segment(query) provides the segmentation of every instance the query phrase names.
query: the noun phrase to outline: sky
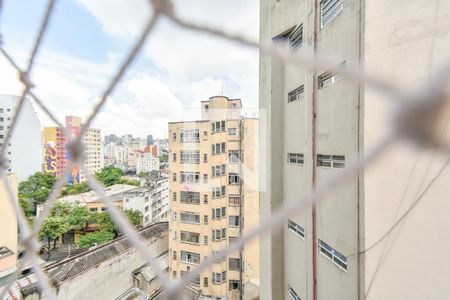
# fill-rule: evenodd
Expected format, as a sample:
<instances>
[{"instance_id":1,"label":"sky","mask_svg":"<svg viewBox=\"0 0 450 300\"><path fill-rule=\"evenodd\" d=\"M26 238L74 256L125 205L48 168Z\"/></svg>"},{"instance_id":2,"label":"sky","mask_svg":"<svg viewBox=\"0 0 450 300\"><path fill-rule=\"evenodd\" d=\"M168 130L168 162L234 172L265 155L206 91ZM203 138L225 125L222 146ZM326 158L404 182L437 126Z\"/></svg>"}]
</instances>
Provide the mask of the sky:
<instances>
[{"instance_id":1,"label":"sky","mask_svg":"<svg viewBox=\"0 0 450 300\"><path fill-rule=\"evenodd\" d=\"M165 19L160 19L141 52L92 125L102 130L102 135L114 133L120 135L129 133L142 137L151 134L155 137L167 137L167 123L184 119L200 106L200 101L222 94L231 98L241 98L244 108L258 108L258 51L212 36L180 28ZM152 13L147 0L59 0L57 4L30 79L35 85L34 91L60 121L67 115L86 117L123 59L141 29ZM259 27L259 0L173 0L176 12L185 19L219 28L231 33L237 33L258 41ZM4 47L21 66L25 65L46 5L46 0L5 0L0 15L0 30ZM17 79L17 72L0 56L0 93L21 94L22 86ZM44 113L36 108L43 127L54 125Z\"/></svg>"}]
</instances>

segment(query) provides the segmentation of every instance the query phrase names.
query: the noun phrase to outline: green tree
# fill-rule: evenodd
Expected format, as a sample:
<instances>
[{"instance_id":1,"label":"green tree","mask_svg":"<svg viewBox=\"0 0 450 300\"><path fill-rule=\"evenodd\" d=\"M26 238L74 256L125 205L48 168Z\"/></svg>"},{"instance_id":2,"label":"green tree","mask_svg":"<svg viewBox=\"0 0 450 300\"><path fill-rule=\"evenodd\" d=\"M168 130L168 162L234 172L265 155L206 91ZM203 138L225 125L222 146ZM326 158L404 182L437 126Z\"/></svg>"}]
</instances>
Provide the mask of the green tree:
<instances>
[{"instance_id":1,"label":"green tree","mask_svg":"<svg viewBox=\"0 0 450 300\"><path fill-rule=\"evenodd\" d=\"M143 216L141 212L137 210L125 210L124 212L130 222L134 227L139 228L137 227L142 227Z\"/></svg>"},{"instance_id":2,"label":"green tree","mask_svg":"<svg viewBox=\"0 0 450 300\"><path fill-rule=\"evenodd\" d=\"M140 186L140 182L139 180L129 179L122 179L120 183L130 185L138 186L138 187Z\"/></svg>"},{"instance_id":3,"label":"green tree","mask_svg":"<svg viewBox=\"0 0 450 300\"><path fill-rule=\"evenodd\" d=\"M124 174L122 170L118 168L111 166L110 166L103 168L101 171L96 174L97 178L103 185L107 187L115 184L122 183L122 177Z\"/></svg>"},{"instance_id":4,"label":"green tree","mask_svg":"<svg viewBox=\"0 0 450 300\"><path fill-rule=\"evenodd\" d=\"M56 246L56 240L69 230L69 225L65 219L61 217L48 217L42 225L39 234L40 238L47 238L47 247L48 245L47 254L47 260L51 259L50 258L51 248L51 240L54 240L53 248L57 247Z\"/></svg>"},{"instance_id":5,"label":"green tree","mask_svg":"<svg viewBox=\"0 0 450 300\"><path fill-rule=\"evenodd\" d=\"M19 194L19 204L26 217L30 220L32 209L31 205L28 199L24 197L25 196Z\"/></svg>"},{"instance_id":6,"label":"green tree","mask_svg":"<svg viewBox=\"0 0 450 300\"><path fill-rule=\"evenodd\" d=\"M165 154L161 155L158 157L160 162L168 162L168 154Z\"/></svg>"},{"instance_id":7,"label":"green tree","mask_svg":"<svg viewBox=\"0 0 450 300\"><path fill-rule=\"evenodd\" d=\"M79 204L79 203L75 203L77 204L72 205L70 214L68 215L67 220L71 230L81 230L84 234L87 224L93 220L93 215L86 207Z\"/></svg>"},{"instance_id":8,"label":"green tree","mask_svg":"<svg viewBox=\"0 0 450 300\"><path fill-rule=\"evenodd\" d=\"M87 182L82 182L82 183L71 185L67 184L63 190L63 195L74 195L83 193L87 192L91 190Z\"/></svg>"},{"instance_id":9,"label":"green tree","mask_svg":"<svg viewBox=\"0 0 450 300\"><path fill-rule=\"evenodd\" d=\"M149 175L149 172L140 172L138 175L139 178L143 178Z\"/></svg>"},{"instance_id":10,"label":"green tree","mask_svg":"<svg viewBox=\"0 0 450 300\"><path fill-rule=\"evenodd\" d=\"M99 245L112 240L114 238L114 234L112 232L105 230L101 230L93 232L92 232L85 235L81 236L78 242L78 246L82 248L86 248L91 247L95 244Z\"/></svg>"},{"instance_id":11,"label":"green tree","mask_svg":"<svg viewBox=\"0 0 450 300\"><path fill-rule=\"evenodd\" d=\"M54 176L50 174L40 173L42 172L36 172L34 175L30 176L27 180L20 183L19 186L19 197L31 200L35 204L39 204L44 203L47 199L54 185L56 180Z\"/></svg>"}]
</instances>

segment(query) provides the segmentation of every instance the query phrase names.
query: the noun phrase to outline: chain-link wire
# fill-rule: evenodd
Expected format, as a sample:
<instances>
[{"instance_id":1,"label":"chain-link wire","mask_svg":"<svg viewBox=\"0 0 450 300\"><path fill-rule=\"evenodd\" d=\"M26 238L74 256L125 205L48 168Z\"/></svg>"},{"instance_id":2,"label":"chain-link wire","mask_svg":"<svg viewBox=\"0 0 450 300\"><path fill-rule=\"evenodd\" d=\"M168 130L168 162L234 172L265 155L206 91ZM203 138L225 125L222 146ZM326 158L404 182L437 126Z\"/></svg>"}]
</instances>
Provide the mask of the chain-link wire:
<instances>
[{"instance_id":1,"label":"chain-link wire","mask_svg":"<svg viewBox=\"0 0 450 300\"><path fill-rule=\"evenodd\" d=\"M450 71L450 64L448 64L428 80L424 86L417 90L407 93L401 90L392 83L358 68L347 65L343 66L337 61L319 55L309 48L291 56L272 42L259 43L240 36L230 34L221 29L212 28L207 24L198 24L192 21L183 19L176 15L171 0L149 0L149 6L153 12L128 54L111 79L87 118L79 136L69 138L69 148L71 159L62 175L57 181L48 199L46 207L35 223L33 229L29 227L6 175L6 146L0 151L0 178L7 189L8 199L15 210L20 230L20 242L27 250L25 256L18 264L16 272L0 295L2 300L17 276L30 260L37 277L42 293L47 300L55 298L46 274L39 266L37 251L40 247L38 236L40 228L57 201L72 166L81 165L89 185L97 194L107 207L112 219L130 241L153 268L168 297L179 295L183 288L193 280L202 271L208 268L218 259L224 258L233 251L240 249L249 241L263 234L279 229L288 217L299 212L309 205L318 201L339 185L354 177L370 163L380 157L391 144L400 140L406 140L422 147L432 146L442 150L449 150L449 145L439 139L437 133L444 121L448 120L449 92L446 85ZM323 181L312 193L294 202L287 202L267 220L254 229L245 233L223 250L204 260L180 280L170 280L164 273L153 251L143 244L135 230L121 212L113 205L112 201L105 193L100 183L86 170L83 143L83 138L92 122L131 65L155 27L156 23L160 17L165 17L182 28L216 36L237 44L259 49L262 55L270 55L279 59L285 64L328 69L341 72L349 78L359 83L367 85L381 92L397 104L397 110L385 136L374 148L344 170ZM0 52L17 71L24 89L14 113L11 125L6 135L4 145L8 144L20 114L26 96L30 96L46 115L65 131L66 136L70 137L70 133L57 119L46 105L33 91L34 86L31 80L30 75L47 29L56 1L49 0L25 69L20 68L0 43ZM397 226L412 209L410 209L393 226ZM0 13L4 3L0 0ZM371 249L365 249L362 254ZM389 234L391 229L383 238Z\"/></svg>"}]
</instances>

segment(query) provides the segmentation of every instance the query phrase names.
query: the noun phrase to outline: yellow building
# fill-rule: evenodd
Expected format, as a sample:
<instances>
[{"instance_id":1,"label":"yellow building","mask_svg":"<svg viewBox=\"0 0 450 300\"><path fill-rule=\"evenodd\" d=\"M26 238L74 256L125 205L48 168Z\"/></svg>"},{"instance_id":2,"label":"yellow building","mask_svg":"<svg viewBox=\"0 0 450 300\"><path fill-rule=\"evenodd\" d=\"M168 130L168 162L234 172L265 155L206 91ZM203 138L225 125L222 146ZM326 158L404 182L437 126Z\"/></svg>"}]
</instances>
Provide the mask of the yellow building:
<instances>
[{"instance_id":1,"label":"yellow building","mask_svg":"<svg viewBox=\"0 0 450 300\"><path fill-rule=\"evenodd\" d=\"M16 265L18 244L17 225L17 218L14 209L9 200L9 197L3 181L0 181L0 198L1 202L0 211L0 226L1 230L0 239L0 279L6 277L16 270ZM15 174L9 174L4 176L10 183L15 194L17 194L17 182Z\"/></svg>"},{"instance_id":2,"label":"yellow building","mask_svg":"<svg viewBox=\"0 0 450 300\"><path fill-rule=\"evenodd\" d=\"M170 273L173 278L177 278L194 269L202 260L223 249L243 232L257 225L259 218L258 153L257 149L258 123L257 119L241 118L241 100L218 96L201 102L202 112L202 120L196 121L169 123L169 194L170 220L169 257ZM228 258L213 264L211 268L201 273L193 286L200 291L203 299L240 299L241 292L244 299L253 299L258 295L259 285L259 253L258 240L254 240L242 250L232 254Z\"/></svg>"}]
</instances>

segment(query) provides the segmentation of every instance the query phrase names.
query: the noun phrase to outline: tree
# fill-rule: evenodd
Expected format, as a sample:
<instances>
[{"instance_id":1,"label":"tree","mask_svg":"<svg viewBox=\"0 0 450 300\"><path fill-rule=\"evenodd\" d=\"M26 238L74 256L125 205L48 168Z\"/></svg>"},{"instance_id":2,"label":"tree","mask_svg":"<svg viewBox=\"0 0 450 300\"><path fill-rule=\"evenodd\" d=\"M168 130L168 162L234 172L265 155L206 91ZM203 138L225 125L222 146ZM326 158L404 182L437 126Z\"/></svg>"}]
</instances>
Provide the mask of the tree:
<instances>
[{"instance_id":1,"label":"tree","mask_svg":"<svg viewBox=\"0 0 450 300\"><path fill-rule=\"evenodd\" d=\"M70 229L68 222L61 217L48 217L44 222L40 230L39 235L42 238L47 238L47 243L48 247L47 251L47 260L51 259L50 258L51 246L51 241L53 238L54 242L53 249L56 245L56 240Z\"/></svg>"},{"instance_id":2,"label":"tree","mask_svg":"<svg viewBox=\"0 0 450 300\"><path fill-rule=\"evenodd\" d=\"M32 201L34 205L44 203L47 199L54 185L56 180L54 176L50 174L40 173L42 172L37 172L31 176L25 181L24 181L19 184L19 198L27 199Z\"/></svg>"},{"instance_id":3,"label":"tree","mask_svg":"<svg viewBox=\"0 0 450 300\"><path fill-rule=\"evenodd\" d=\"M70 214L68 216L67 220L71 230L80 230L84 233L87 225L91 220L92 222L93 217L92 213L84 206L82 206L78 203L72 205Z\"/></svg>"},{"instance_id":4,"label":"tree","mask_svg":"<svg viewBox=\"0 0 450 300\"><path fill-rule=\"evenodd\" d=\"M74 195L83 193L87 192L91 190L87 182L82 182L82 183L70 185L68 183L63 190L63 195Z\"/></svg>"},{"instance_id":5,"label":"tree","mask_svg":"<svg viewBox=\"0 0 450 300\"><path fill-rule=\"evenodd\" d=\"M107 187L115 184L122 183L122 177L124 174L122 170L118 168L112 166L108 166L104 168L101 171L96 174L97 178L103 185Z\"/></svg>"},{"instance_id":6,"label":"tree","mask_svg":"<svg viewBox=\"0 0 450 300\"><path fill-rule=\"evenodd\" d=\"M105 230L100 230L98 231L92 232L85 235L81 236L78 242L78 246L82 248L86 248L91 247L96 244L97 245L99 245L112 240L114 238L114 234L112 232Z\"/></svg>"},{"instance_id":7,"label":"tree","mask_svg":"<svg viewBox=\"0 0 450 300\"><path fill-rule=\"evenodd\" d=\"M31 214L32 210L31 204L30 204L29 200L24 197L24 196L19 194L19 204L22 210L27 218L30 219Z\"/></svg>"},{"instance_id":8,"label":"tree","mask_svg":"<svg viewBox=\"0 0 450 300\"><path fill-rule=\"evenodd\" d=\"M158 157L160 162L168 162L168 154L165 154L161 155Z\"/></svg>"},{"instance_id":9,"label":"tree","mask_svg":"<svg viewBox=\"0 0 450 300\"><path fill-rule=\"evenodd\" d=\"M149 172L140 172L138 175L139 178L143 178L149 175Z\"/></svg>"},{"instance_id":10,"label":"tree","mask_svg":"<svg viewBox=\"0 0 450 300\"><path fill-rule=\"evenodd\" d=\"M120 183L130 185L138 186L138 187L140 186L140 182L139 180L129 179L122 179Z\"/></svg>"},{"instance_id":11,"label":"tree","mask_svg":"<svg viewBox=\"0 0 450 300\"><path fill-rule=\"evenodd\" d=\"M133 226L137 228L142 226L143 216L141 212L137 210L125 210L124 212L130 222Z\"/></svg>"}]
</instances>

